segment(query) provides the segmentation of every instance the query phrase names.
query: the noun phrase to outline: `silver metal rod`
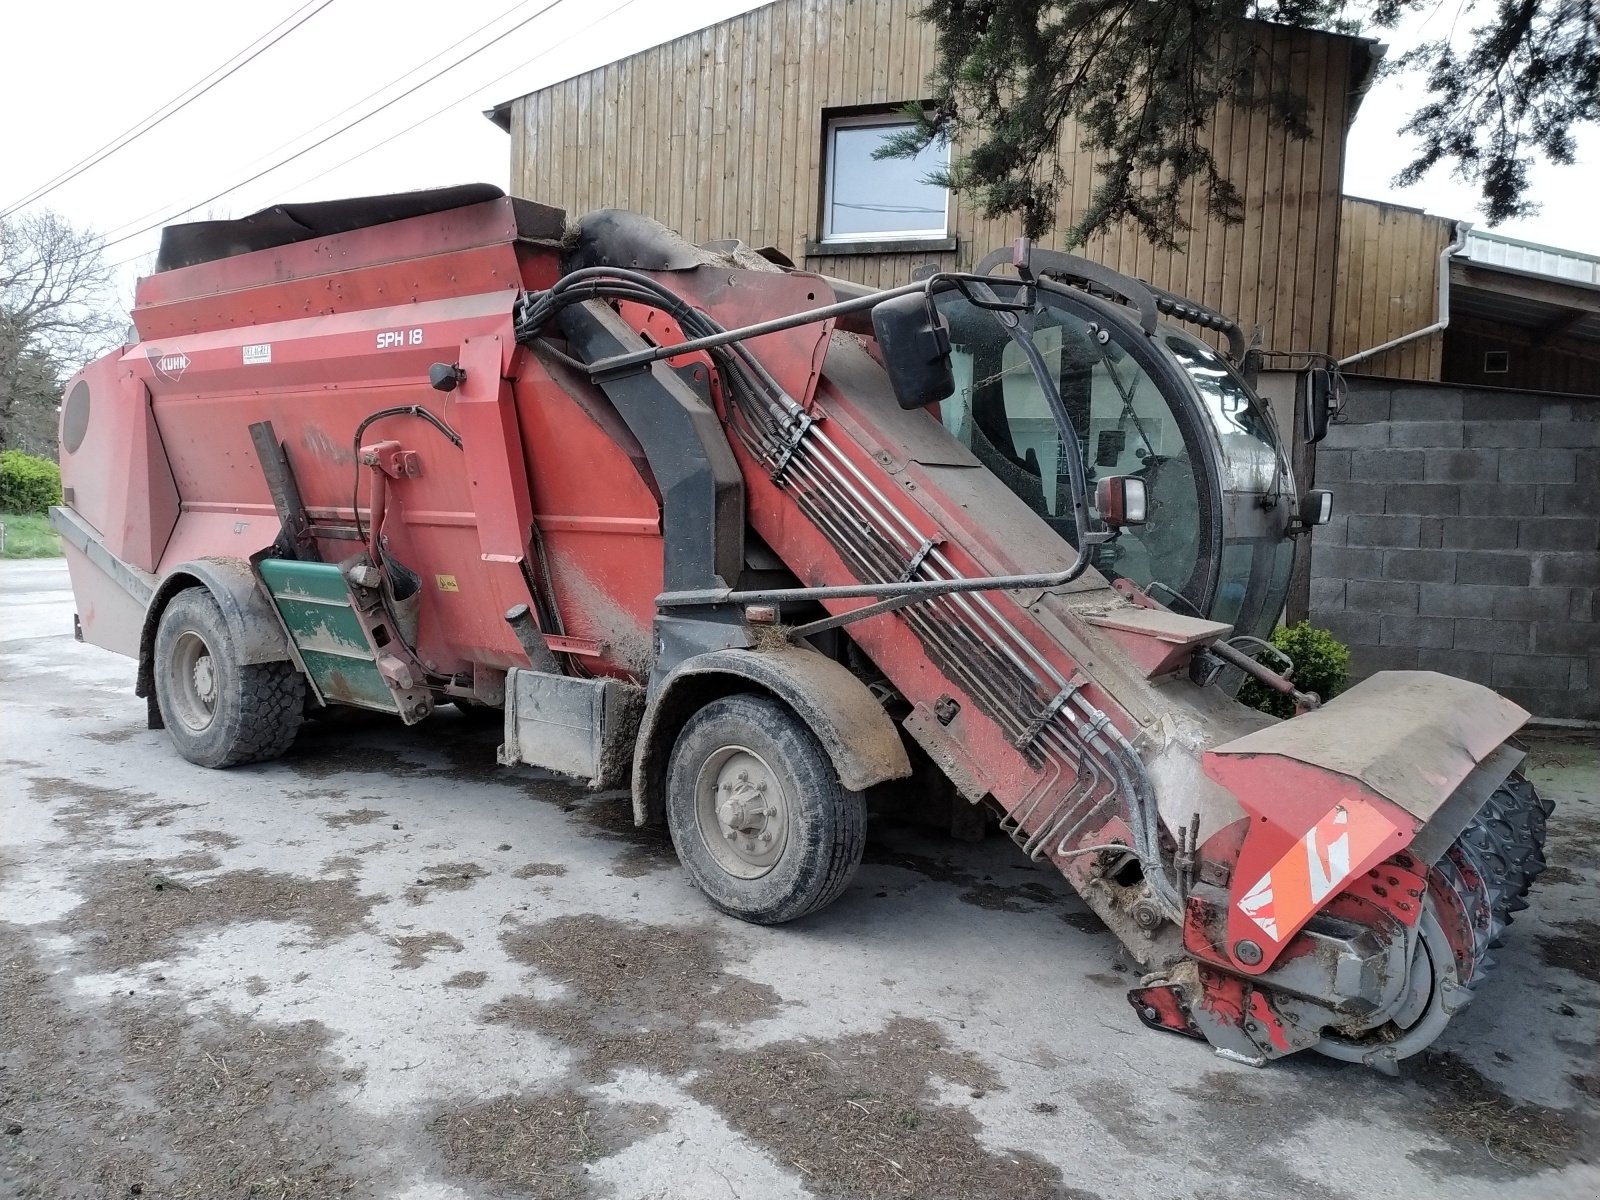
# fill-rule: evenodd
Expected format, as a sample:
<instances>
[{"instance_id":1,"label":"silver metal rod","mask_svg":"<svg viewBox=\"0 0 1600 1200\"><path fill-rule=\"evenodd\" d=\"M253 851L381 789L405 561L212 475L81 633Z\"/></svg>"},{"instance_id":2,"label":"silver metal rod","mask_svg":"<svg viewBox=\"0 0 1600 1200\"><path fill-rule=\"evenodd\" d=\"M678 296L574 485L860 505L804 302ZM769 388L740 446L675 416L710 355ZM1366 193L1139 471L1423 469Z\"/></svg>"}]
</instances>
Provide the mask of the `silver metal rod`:
<instances>
[{"instance_id":1,"label":"silver metal rod","mask_svg":"<svg viewBox=\"0 0 1600 1200\"><path fill-rule=\"evenodd\" d=\"M732 343L871 308L881 301L902 295L926 290L925 282L918 282L825 306L667 346L660 346L594 361L586 365L591 373L598 374L621 370L688 353L711 349Z\"/></svg>"}]
</instances>

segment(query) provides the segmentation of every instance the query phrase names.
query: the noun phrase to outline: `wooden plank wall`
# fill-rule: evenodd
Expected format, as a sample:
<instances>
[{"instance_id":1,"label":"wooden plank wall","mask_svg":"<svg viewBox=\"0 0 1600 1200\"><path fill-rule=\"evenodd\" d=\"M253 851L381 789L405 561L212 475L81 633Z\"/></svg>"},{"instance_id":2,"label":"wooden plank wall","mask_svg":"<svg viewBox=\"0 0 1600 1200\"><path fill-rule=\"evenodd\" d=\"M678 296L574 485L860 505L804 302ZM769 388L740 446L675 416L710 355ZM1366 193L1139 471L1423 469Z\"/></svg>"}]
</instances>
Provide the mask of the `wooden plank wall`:
<instances>
[{"instance_id":1,"label":"wooden plank wall","mask_svg":"<svg viewBox=\"0 0 1600 1200\"><path fill-rule=\"evenodd\" d=\"M932 29L914 17L923 0L780 0L766 6L521 98L512 104L513 186L522 194L578 213L612 205L651 215L697 242L726 237L778 247L812 270L884 287L906 281L916 266L965 267L1018 235L1014 222L984 220L962 196L951 199L957 253L804 256L805 241L818 235L825 110L854 105L894 105L923 97L934 60ZM1310 94L1315 137L1302 143L1269 126L1264 114L1230 110L1219 113L1211 133L1215 151L1248 199L1245 223L1226 227L1208 216L1198 193L1189 200L1190 236L1181 252L1156 251L1130 230L1095 238L1081 253L1237 316L1247 331L1260 325L1267 349L1328 351L1332 338L1344 136L1353 109L1352 80L1360 42L1262 25L1252 29L1266 53ZM1069 127L1060 148L1068 178L1059 212L1061 229L1084 210L1096 181L1093 156Z\"/></svg>"},{"instance_id":2,"label":"wooden plank wall","mask_svg":"<svg viewBox=\"0 0 1600 1200\"><path fill-rule=\"evenodd\" d=\"M1582 347L1583 353L1575 353L1557 346L1531 344L1537 340L1530 332L1508 325L1498 327L1468 319L1453 320L1444 337L1442 378L1447 382L1534 391L1572 394L1593 397L1600 396L1600 345ZM1509 352L1509 372L1490 374L1483 372L1484 353L1497 350Z\"/></svg>"},{"instance_id":3,"label":"wooden plank wall","mask_svg":"<svg viewBox=\"0 0 1600 1200\"><path fill-rule=\"evenodd\" d=\"M1412 208L1347 197L1343 199L1333 350L1335 357L1345 357L1425 327L1437 320L1438 258L1451 239L1451 221ZM1444 338L1437 333L1351 367L1362 374L1414 380L1439 380L1443 360Z\"/></svg>"}]
</instances>

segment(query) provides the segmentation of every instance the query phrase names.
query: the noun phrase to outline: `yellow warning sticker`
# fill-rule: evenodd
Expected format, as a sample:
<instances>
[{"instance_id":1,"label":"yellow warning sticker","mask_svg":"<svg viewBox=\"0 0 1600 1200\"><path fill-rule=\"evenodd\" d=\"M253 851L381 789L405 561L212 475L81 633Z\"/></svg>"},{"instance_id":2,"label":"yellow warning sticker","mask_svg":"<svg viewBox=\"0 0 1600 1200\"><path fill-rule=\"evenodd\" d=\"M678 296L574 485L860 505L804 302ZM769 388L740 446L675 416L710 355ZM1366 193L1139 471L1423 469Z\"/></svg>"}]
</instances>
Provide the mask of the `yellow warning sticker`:
<instances>
[{"instance_id":1,"label":"yellow warning sticker","mask_svg":"<svg viewBox=\"0 0 1600 1200\"><path fill-rule=\"evenodd\" d=\"M454 575L448 574L438 574L436 577L436 583L439 590L449 592L459 592L459 587L457 579Z\"/></svg>"}]
</instances>

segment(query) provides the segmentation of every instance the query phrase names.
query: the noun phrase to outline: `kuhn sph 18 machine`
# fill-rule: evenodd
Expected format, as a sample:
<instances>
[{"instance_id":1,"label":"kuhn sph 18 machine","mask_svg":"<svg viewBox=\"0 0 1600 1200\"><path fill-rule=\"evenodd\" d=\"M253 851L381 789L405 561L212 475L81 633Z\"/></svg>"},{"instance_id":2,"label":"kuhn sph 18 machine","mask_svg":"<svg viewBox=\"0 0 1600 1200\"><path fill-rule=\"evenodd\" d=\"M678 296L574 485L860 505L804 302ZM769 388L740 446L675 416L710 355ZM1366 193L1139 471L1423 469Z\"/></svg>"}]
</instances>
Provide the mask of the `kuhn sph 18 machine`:
<instances>
[{"instance_id":1,"label":"kuhn sph 18 machine","mask_svg":"<svg viewBox=\"0 0 1600 1200\"><path fill-rule=\"evenodd\" d=\"M683 864L716 907L756 923L786 922L823 908L844 890L862 856L868 789L913 775L925 803L986 803L1028 855L1053 862L1149 972L1130 998L1145 1024L1205 1038L1224 1056L1256 1064L1306 1048L1388 1069L1431 1042L1492 968L1492 947L1541 866L1546 809L1517 771L1522 710L1480 686L1428 673L1382 673L1324 704L1254 659L1283 599L1293 544L1323 513L1325 496L1298 494L1280 435L1243 376L1243 339L1218 314L1077 259L1018 246L966 274L943 273L879 294L777 265L733 242L695 248L650 220L610 211L579 219L481 186L302 206L166 230L157 271L138 285L135 343L96 361L68 385L61 421L65 536L83 637L138 659L137 691L189 761L218 768L283 753L308 710L340 704L384 710L415 724L445 703L504 710L502 758L631 791L638 821L667 823ZM1276 722L1238 705L1224 687L1244 670L1295 697L1300 716ZM1311 375L1310 419L1327 421L1326 378ZM1227 334L1226 356L1179 326Z\"/></svg>"}]
</instances>

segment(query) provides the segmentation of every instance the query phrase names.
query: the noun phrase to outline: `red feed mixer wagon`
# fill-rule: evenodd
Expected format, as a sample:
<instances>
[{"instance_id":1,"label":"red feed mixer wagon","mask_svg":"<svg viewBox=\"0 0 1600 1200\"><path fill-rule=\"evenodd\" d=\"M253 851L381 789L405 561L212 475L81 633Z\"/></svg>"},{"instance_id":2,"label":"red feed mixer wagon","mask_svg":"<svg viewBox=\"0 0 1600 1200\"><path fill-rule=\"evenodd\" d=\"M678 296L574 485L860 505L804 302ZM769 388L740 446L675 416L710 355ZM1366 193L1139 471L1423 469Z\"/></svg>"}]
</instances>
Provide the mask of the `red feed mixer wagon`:
<instances>
[{"instance_id":1,"label":"red feed mixer wagon","mask_svg":"<svg viewBox=\"0 0 1600 1200\"><path fill-rule=\"evenodd\" d=\"M220 768L282 754L309 712L349 705L420 723L442 705L503 711L501 758L630 792L637 822L667 824L684 867L716 907L756 924L804 918L839 896L862 858L868 792L890 787L931 813L984 804L1028 856L1054 864L1148 972L1129 998L1145 1024L1206 1039L1223 1056L1256 1065L1306 1048L1387 1070L1432 1042L1490 972L1493 948L1541 866L1546 807L1519 773L1522 710L1481 686L1425 672L1384 672L1322 704L1260 640L1281 609L1295 543L1328 514L1325 494L1301 493L1236 326L1211 310L1079 259L1018 244L965 273L941 272L881 293L802 271L734 241L695 247L649 219L610 210L580 218L481 186L269 209L248 218L170 227L133 311L139 340L93 363L68 385L60 432L66 501L52 516L65 539L83 639L138 659L137 693L188 761ZM1298 716L1279 722L1238 704L1231 693L1246 673L1293 698ZM1321 436L1336 389L1325 370L1302 377L1306 437Z\"/></svg>"}]
</instances>

